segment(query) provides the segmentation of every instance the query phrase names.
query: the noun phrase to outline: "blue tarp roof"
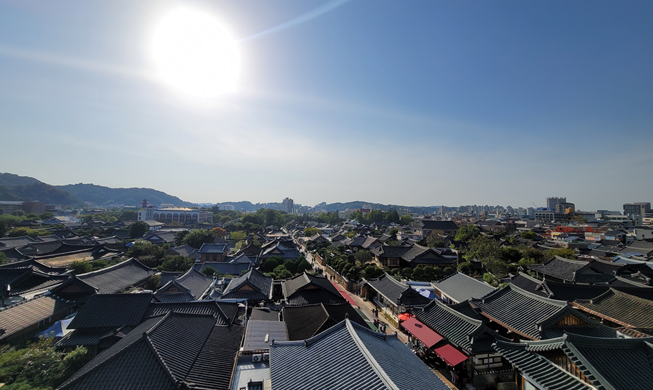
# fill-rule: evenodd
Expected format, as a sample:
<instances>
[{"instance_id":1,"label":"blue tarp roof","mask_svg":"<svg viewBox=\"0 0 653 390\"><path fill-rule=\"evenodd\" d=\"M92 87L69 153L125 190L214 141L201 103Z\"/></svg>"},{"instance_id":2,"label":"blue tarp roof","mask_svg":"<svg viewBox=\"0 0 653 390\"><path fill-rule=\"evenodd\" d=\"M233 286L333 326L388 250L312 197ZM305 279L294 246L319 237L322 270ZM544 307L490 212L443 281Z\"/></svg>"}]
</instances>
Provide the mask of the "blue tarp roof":
<instances>
[{"instance_id":1,"label":"blue tarp roof","mask_svg":"<svg viewBox=\"0 0 653 390\"><path fill-rule=\"evenodd\" d=\"M67 327L73 319L66 319L58 321L52 326L44 331L36 335L35 338L40 338L40 336L47 337L51 337L60 338L64 336L67 332Z\"/></svg>"}]
</instances>

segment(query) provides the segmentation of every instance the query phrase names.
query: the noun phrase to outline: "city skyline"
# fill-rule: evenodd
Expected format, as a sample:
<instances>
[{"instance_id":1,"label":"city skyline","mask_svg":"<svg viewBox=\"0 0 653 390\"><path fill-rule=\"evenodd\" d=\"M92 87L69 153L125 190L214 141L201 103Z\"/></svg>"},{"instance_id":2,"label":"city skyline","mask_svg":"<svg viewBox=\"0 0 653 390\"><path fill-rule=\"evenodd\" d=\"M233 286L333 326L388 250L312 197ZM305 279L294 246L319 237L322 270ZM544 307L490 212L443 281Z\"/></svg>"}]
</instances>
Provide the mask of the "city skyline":
<instances>
[{"instance_id":1,"label":"city skyline","mask_svg":"<svg viewBox=\"0 0 653 390\"><path fill-rule=\"evenodd\" d=\"M529 3L498 2L470 4L433 1L408 3L347 1L263 2L157 1L96 3L72 0L55 3L36 1L0 1L0 125L4 147L0 162L3 171L36 178L52 185L88 183L117 188L151 187L196 203L244 200L263 203L291 195L299 204L346 202L352 200L417 206L495 204L526 207L534 201L539 207L547 196L563 195L580 210L622 210L623 203L645 201L653 190L649 177L653 93L652 54L653 28L648 19L653 3L596 1ZM178 7L187 7L217 20L235 37L240 55L239 77L235 91L210 98L188 98L158 78L152 52L152 36L163 17Z\"/></svg>"}]
</instances>

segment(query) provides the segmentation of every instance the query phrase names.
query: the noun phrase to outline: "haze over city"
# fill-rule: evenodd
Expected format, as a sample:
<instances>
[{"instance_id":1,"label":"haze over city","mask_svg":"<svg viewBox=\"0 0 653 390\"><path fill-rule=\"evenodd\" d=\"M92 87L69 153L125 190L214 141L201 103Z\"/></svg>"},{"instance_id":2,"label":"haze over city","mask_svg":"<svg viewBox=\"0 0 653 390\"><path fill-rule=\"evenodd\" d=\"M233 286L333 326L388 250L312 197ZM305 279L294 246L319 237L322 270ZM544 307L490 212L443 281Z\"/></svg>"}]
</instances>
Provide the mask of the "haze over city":
<instances>
[{"instance_id":1,"label":"haze over city","mask_svg":"<svg viewBox=\"0 0 653 390\"><path fill-rule=\"evenodd\" d=\"M111 1L11 1L0 1L0 127L2 131L1 171L34 177L49 184L93 183L107 187L152 187L195 203L231 201L278 202L288 195L303 205L359 200L402 205L435 205L492 204L541 207L546 196L565 196L581 210L620 209L624 202L649 201L653 186L650 177L653 112L652 4L648 2L566 1L529 2L365 1ZM226 34L221 52L229 57L212 58L224 79L213 79L188 64L173 62L181 49L199 56L212 50L201 38L205 24L211 33ZM174 45L166 37L165 22L198 26L192 46Z\"/></svg>"}]
</instances>

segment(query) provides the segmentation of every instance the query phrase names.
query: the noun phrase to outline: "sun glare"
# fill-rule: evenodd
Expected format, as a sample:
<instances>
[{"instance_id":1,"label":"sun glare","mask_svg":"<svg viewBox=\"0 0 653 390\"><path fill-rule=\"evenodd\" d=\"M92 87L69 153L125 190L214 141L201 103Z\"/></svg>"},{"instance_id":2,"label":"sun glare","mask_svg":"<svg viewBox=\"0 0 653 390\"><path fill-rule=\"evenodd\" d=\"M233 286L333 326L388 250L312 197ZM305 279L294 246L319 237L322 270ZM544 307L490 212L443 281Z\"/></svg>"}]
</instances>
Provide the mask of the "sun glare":
<instances>
[{"instance_id":1,"label":"sun glare","mask_svg":"<svg viewBox=\"0 0 653 390\"><path fill-rule=\"evenodd\" d=\"M236 41L223 25L209 14L200 11L184 8L179 8L166 15L159 23L154 33L153 46L154 59L159 75L164 82L187 94L198 97L212 97L233 91L236 86L239 75L240 61L238 49Z\"/></svg>"}]
</instances>

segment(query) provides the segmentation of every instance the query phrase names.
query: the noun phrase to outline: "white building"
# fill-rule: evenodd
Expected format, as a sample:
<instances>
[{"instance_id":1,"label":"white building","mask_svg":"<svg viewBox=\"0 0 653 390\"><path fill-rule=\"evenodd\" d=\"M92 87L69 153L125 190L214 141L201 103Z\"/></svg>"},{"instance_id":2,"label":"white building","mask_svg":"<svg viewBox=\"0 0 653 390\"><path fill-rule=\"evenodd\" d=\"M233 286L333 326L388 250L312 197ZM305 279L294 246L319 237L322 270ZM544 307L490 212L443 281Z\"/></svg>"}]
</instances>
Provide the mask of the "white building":
<instances>
[{"instance_id":1,"label":"white building","mask_svg":"<svg viewBox=\"0 0 653 390\"><path fill-rule=\"evenodd\" d=\"M189 224L207 222L212 222L212 212L202 209L178 208L173 207L169 208L152 208L142 209L138 211L138 221L145 221L176 222L184 224Z\"/></svg>"}]
</instances>

